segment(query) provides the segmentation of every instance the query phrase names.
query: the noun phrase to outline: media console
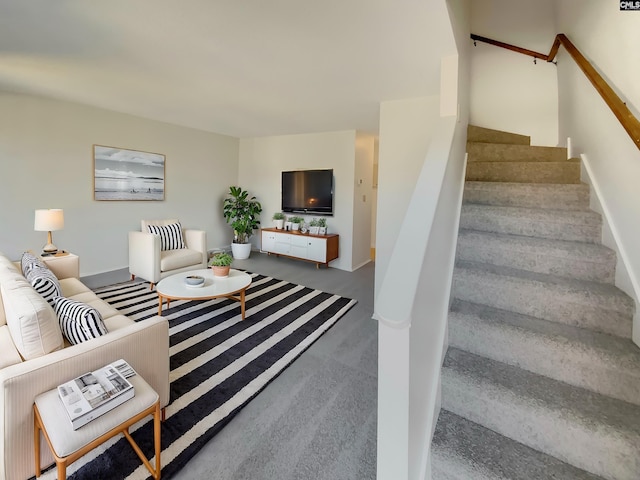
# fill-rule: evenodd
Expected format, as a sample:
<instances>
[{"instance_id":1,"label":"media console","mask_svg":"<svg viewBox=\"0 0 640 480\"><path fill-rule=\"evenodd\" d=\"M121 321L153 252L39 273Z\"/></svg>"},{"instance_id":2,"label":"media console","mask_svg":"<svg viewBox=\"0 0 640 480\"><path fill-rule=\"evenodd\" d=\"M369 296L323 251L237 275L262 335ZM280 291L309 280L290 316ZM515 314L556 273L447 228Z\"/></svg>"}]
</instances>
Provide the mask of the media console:
<instances>
[{"instance_id":1,"label":"media console","mask_svg":"<svg viewBox=\"0 0 640 480\"><path fill-rule=\"evenodd\" d=\"M339 235L335 234L320 235L304 234L297 232L271 228L263 228L261 231L261 250L278 256L284 256L308 261L316 263L317 269L322 264L328 267L329 262L338 258L339 250Z\"/></svg>"}]
</instances>

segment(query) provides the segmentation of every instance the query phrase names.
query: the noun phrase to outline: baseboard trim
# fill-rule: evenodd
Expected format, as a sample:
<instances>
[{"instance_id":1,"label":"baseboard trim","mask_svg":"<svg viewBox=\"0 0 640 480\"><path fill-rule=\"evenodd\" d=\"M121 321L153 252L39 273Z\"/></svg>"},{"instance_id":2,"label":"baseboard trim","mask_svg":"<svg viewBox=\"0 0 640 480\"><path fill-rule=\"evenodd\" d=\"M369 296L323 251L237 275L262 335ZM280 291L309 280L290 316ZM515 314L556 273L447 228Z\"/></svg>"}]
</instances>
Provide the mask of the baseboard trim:
<instances>
[{"instance_id":1,"label":"baseboard trim","mask_svg":"<svg viewBox=\"0 0 640 480\"><path fill-rule=\"evenodd\" d=\"M603 223L602 244L615 251L617 255L617 259L615 281L615 285L631 297L636 303L636 305L640 305L640 283L635 273L626 267L629 265L628 256L620 240L620 234L613 224L610 223L611 216L606 202L602 196L598 181L594 177L587 155L580 154L582 165L584 169L584 179L591 187L592 194L591 196L590 207L602 215ZM636 345L640 346L640 309L636 308L633 320L632 339Z\"/></svg>"}]
</instances>

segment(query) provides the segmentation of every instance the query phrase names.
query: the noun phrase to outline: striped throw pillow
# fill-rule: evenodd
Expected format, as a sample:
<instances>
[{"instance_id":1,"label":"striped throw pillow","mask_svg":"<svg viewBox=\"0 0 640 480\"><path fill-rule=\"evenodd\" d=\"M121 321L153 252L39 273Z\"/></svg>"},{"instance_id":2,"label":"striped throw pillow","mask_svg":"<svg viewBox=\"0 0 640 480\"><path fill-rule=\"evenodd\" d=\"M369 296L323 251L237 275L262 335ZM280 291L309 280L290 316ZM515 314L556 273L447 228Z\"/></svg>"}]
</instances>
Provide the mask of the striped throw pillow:
<instances>
[{"instance_id":1,"label":"striped throw pillow","mask_svg":"<svg viewBox=\"0 0 640 480\"><path fill-rule=\"evenodd\" d=\"M47 302L53 306L53 298L62 294L60 283L54 273L45 266L39 266L33 265L27 274L26 278L32 286Z\"/></svg>"},{"instance_id":2,"label":"striped throw pillow","mask_svg":"<svg viewBox=\"0 0 640 480\"><path fill-rule=\"evenodd\" d=\"M160 236L161 244L161 251L180 249L186 248L183 240L181 224L179 223L163 226L153 225L147 225L149 233Z\"/></svg>"},{"instance_id":3,"label":"striped throw pillow","mask_svg":"<svg viewBox=\"0 0 640 480\"><path fill-rule=\"evenodd\" d=\"M37 257L30 252L24 252L21 258L21 269L24 276L27 277L31 269L35 266L45 268L47 268L45 264L41 260L41 259Z\"/></svg>"},{"instance_id":4,"label":"striped throw pillow","mask_svg":"<svg viewBox=\"0 0 640 480\"><path fill-rule=\"evenodd\" d=\"M70 299L59 296L53 299L54 308L63 334L71 344L75 345L94 338L97 338L108 333L105 325L99 312L94 308L86 304Z\"/></svg>"}]
</instances>

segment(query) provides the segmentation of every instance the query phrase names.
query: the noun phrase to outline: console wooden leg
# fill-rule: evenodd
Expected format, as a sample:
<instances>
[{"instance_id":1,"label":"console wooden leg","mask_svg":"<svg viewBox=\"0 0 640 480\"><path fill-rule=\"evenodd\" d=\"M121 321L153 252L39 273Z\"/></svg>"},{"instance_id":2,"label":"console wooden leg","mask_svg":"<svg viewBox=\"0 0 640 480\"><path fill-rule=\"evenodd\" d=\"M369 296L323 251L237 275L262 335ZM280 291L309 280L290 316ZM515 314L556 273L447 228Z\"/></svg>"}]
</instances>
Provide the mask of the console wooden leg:
<instances>
[{"instance_id":1,"label":"console wooden leg","mask_svg":"<svg viewBox=\"0 0 640 480\"><path fill-rule=\"evenodd\" d=\"M131 281L135 280L135 275L133 274L131 274Z\"/></svg>"}]
</instances>

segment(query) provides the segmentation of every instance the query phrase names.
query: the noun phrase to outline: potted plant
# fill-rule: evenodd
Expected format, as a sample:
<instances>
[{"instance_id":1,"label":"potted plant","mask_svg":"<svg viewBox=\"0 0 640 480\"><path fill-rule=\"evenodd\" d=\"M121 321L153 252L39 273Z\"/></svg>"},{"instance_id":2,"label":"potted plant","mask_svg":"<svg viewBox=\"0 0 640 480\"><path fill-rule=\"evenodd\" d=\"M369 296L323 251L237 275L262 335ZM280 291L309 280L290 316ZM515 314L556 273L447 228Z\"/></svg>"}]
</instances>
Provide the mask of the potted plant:
<instances>
[{"instance_id":1,"label":"potted plant","mask_svg":"<svg viewBox=\"0 0 640 480\"><path fill-rule=\"evenodd\" d=\"M284 228L284 224L285 216L282 212L277 212L275 213L274 213L272 218L276 229L282 229Z\"/></svg>"},{"instance_id":2,"label":"potted plant","mask_svg":"<svg viewBox=\"0 0 640 480\"><path fill-rule=\"evenodd\" d=\"M299 230L301 225L304 221L303 217L294 216L289 219L291 223L291 227L293 231L297 231Z\"/></svg>"},{"instance_id":3,"label":"potted plant","mask_svg":"<svg viewBox=\"0 0 640 480\"><path fill-rule=\"evenodd\" d=\"M313 218L309 223L309 233L312 234L317 235L319 231L319 220L315 218Z\"/></svg>"},{"instance_id":4,"label":"potted plant","mask_svg":"<svg viewBox=\"0 0 640 480\"><path fill-rule=\"evenodd\" d=\"M233 257L229 254L225 252L214 254L207 264L212 268L214 276L227 277L229 273L230 267L233 261Z\"/></svg>"},{"instance_id":5,"label":"potted plant","mask_svg":"<svg viewBox=\"0 0 640 480\"><path fill-rule=\"evenodd\" d=\"M326 218L322 218L318 219L318 233L321 235L326 235L327 231L327 229Z\"/></svg>"},{"instance_id":6,"label":"potted plant","mask_svg":"<svg viewBox=\"0 0 640 480\"><path fill-rule=\"evenodd\" d=\"M230 224L234 232L234 237L232 245L232 251L234 259L245 259L249 257L251 250L251 245L249 239L255 229L259 228L260 221L259 218L262 209L261 205L254 196L249 196L248 192L237 186L231 186L228 194L224 201L223 208L223 212L226 222Z\"/></svg>"}]
</instances>

